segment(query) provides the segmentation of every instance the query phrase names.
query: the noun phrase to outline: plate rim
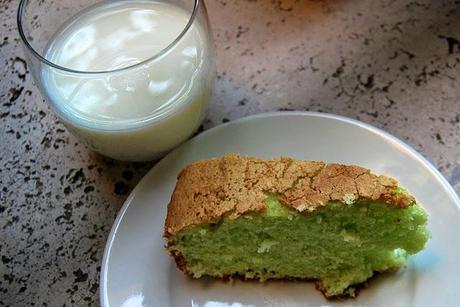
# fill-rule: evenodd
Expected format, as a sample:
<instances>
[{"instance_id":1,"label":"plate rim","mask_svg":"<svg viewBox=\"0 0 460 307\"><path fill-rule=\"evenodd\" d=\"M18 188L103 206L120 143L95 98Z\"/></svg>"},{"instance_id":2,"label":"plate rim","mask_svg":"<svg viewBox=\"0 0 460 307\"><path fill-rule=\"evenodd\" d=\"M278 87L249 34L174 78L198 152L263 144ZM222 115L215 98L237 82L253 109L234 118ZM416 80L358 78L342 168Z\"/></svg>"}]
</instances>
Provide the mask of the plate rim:
<instances>
[{"instance_id":1,"label":"plate rim","mask_svg":"<svg viewBox=\"0 0 460 307\"><path fill-rule=\"evenodd\" d=\"M307 111L276 111L274 112L267 112L246 116L211 128L191 138L170 152L153 166L142 178L128 196L121 207L113 223L105 245L101 264L99 293L99 301L101 306L106 307L110 307L107 291L107 284L108 262L111 249L113 245L114 239L123 218L128 209L139 190L144 184L143 183L151 172L162 164L166 158L193 140L205 137L209 134L228 127L260 118L268 118L288 116L310 117L317 118L330 119L360 127L382 138L388 142L398 147L398 149L408 154L423 166L441 185L456 205L458 210L460 210L460 197L449 182L433 164L413 147L397 137L384 130L367 123L341 115L326 113Z\"/></svg>"}]
</instances>

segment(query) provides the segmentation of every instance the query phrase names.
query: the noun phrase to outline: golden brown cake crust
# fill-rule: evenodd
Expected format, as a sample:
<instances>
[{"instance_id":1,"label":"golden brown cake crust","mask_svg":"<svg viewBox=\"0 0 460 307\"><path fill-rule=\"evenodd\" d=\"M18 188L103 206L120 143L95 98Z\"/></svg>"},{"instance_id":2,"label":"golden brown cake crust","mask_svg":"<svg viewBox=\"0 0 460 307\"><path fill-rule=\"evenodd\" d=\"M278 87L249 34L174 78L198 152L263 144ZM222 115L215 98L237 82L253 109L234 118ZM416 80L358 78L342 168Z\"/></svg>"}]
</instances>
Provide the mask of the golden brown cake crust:
<instances>
[{"instance_id":1,"label":"golden brown cake crust","mask_svg":"<svg viewBox=\"0 0 460 307\"><path fill-rule=\"evenodd\" d=\"M191 226L216 222L223 216L231 218L236 218L246 213L262 211L266 209L265 199L268 193L275 193L282 204L297 211L307 213L326 205L330 201L337 201L346 204L364 200L381 201L398 208L407 208L415 202L414 198L406 193L397 193L398 184L396 180L385 176L378 176L373 174L367 169L358 166L335 164L326 164L322 162L295 160L283 157L279 159L263 160L252 157L243 157L237 154L230 154L218 159L203 160L193 163L184 168L178 176L178 180L169 205L165 226L165 237L176 234L180 231Z\"/></svg>"}]
</instances>

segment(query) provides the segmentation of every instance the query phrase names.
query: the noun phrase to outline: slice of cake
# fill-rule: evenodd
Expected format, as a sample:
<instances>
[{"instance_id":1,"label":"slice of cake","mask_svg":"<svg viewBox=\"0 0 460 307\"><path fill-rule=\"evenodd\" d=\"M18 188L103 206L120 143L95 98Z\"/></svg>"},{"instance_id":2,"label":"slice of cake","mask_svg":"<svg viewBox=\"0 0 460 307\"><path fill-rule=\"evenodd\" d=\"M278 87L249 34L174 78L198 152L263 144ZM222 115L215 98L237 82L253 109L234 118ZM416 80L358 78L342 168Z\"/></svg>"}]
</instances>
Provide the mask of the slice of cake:
<instances>
[{"instance_id":1,"label":"slice of cake","mask_svg":"<svg viewBox=\"0 0 460 307\"><path fill-rule=\"evenodd\" d=\"M296 160L287 158L264 160L236 155L228 155L222 158L200 161L187 166L178 176L178 181L169 204L164 233L167 243L167 248L181 270L196 278L207 275L222 278L235 276L250 279L312 279L317 281L318 288L327 296L356 296L355 285L362 284L376 272L394 270L405 265L407 256L421 251L430 235L426 228L427 214L416 202L414 197L398 185L397 181L388 177L374 175L367 169L355 166Z\"/></svg>"}]
</instances>

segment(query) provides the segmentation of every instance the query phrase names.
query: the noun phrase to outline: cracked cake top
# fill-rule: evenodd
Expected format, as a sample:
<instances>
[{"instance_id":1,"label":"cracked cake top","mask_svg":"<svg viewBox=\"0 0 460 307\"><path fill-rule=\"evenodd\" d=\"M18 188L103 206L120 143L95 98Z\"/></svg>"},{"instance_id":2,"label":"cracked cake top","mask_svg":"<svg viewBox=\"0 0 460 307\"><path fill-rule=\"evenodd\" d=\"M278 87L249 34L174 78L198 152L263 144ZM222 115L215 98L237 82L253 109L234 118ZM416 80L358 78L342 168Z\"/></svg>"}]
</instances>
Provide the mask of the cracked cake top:
<instances>
[{"instance_id":1,"label":"cracked cake top","mask_svg":"<svg viewBox=\"0 0 460 307\"><path fill-rule=\"evenodd\" d=\"M266 209L266 203L267 193L275 194L283 205L306 214L326 205L331 201L338 202L348 205L358 201L381 201L397 208L406 208L415 203L414 197L406 193L401 193L397 181L389 177L372 174L368 169L356 166L314 161L304 161L283 157L279 159L263 160L252 157L243 157L238 154L230 154L218 159L203 160L191 164L184 168L178 176L178 180L169 205L164 234L166 238L191 226L216 222L223 216L233 219L247 213L260 212Z\"/></svg>"}]
</instances>

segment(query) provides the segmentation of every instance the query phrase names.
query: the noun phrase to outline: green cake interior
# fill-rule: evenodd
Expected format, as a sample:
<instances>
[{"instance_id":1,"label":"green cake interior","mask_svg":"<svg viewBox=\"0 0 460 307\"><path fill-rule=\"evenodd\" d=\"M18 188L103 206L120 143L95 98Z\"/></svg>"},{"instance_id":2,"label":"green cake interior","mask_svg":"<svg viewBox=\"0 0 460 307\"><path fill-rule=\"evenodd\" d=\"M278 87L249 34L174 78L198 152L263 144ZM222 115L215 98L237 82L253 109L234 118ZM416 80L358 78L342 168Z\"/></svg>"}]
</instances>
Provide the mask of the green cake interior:
<instances>
[{"instance_id":1,"label":"green cake interior","mask_svg":"<svg viewBox=\"0 0 460 307\"><path fill-rule=\"evenodd\" d=\"M170 238L171 247L185 259L187 271L197 278L206 275L222 277L232 275L236 275L263 280L274 278L288 278L317 279L326 296L345 295L355 296L352 285L364 282L376 271L383 271L400 267L405 265L407 256L418 252L423 248L429 236L426 228L427 214L417 203L406 209L398 209L380 202L359 202L349 205L341 203L330 203L324 207L306 215L287 208L280 203L273 194L266 198L267 210L261 214L247 214L236 219L223 218L216 224L195 227Z\"/></svg>"}]
</instances>

